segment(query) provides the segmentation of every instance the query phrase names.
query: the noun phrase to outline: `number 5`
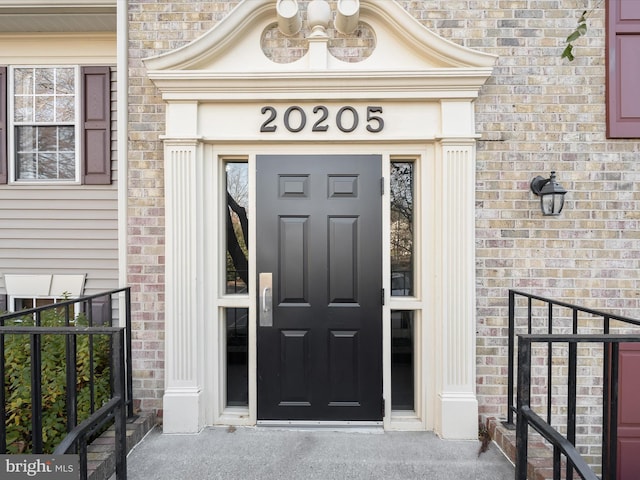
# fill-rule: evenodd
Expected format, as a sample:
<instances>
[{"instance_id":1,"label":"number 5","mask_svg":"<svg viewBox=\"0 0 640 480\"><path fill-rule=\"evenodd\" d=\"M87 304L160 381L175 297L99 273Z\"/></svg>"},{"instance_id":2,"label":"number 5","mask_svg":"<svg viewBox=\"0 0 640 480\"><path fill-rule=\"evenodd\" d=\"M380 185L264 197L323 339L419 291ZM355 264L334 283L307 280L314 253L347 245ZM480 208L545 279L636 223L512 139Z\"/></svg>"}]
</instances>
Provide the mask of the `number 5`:
<instances>
[{"instance_id":1,"label":"number 5","mask_svg":"<svg viewBox=\"0 0 640 480\"><path fill-rule=\"evenodd\" d=\"M383 110L381 106L368 106L367 109L367 123L366 130L373 133L377 133L382 131L384 127L384 121L381 117L377 115L372 114L377 113L383 114ZM377 128L370 125L371 120L377 122Z\"/></svg>"}]
</instances>

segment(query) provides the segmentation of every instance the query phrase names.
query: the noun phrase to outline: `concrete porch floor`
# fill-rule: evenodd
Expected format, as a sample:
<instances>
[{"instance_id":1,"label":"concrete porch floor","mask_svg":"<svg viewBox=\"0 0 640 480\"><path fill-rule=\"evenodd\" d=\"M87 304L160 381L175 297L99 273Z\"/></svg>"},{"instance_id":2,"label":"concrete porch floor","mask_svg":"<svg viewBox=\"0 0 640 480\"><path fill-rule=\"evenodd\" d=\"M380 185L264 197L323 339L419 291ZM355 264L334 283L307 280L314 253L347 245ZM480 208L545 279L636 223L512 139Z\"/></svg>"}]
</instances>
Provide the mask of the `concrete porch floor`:
<instances>
[{"instance_id":1,"label":"concrete porch floor","mask_svg":"<svg viewBox=\"0 0 640 480\"><path fill-rule=\"evenodd\" d=\"M173 479L276 480L354 480L358 479L485 480L513 480L514 466L493 442L485 453L478 455L480 442L443 440L430 432L371 432L279 429L268 427L210 427L195 435L164 435L157 426L136 446L127 459L129 480Z\"/></svg>"}]
</instances>

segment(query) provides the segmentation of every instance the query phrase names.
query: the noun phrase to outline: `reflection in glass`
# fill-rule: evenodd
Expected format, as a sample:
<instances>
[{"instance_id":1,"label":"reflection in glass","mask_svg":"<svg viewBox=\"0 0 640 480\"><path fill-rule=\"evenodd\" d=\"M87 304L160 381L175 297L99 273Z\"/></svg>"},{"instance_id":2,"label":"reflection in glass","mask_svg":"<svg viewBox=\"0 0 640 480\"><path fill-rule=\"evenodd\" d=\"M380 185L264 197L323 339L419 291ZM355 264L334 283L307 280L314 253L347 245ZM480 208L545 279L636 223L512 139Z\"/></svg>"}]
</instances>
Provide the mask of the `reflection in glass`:
<instances>
[{"instance_id":1,"label":"reflection in glass","mask_svg":"<svg viewBox=\"0 0 640 480\"><path fill-rule=\"evenodd\" d=\"M55 98L52 96L36 96L35 99L35 122L55 122L55 115L54 108Z\"/></svg>"},{"instance_id":2,"label":"reflection in glass","mask_svg":"<svg viewBox=\"0 0 640 480\"><path fill-rule=\"evenodd\" d=\"M35 179L37 174L36 156L32 154L21 154L23 153L17 155L17 163L16 161L17 170L16 177L22 179Z\"/></svg>"},{"instance_id":3,"label":"reflection in glass","mask_svg":"<svg viewBox=\"0 0 640 480\"><path fill-rule=\"evenodd\" d=\"M75 131L73 126L21 126L16 128L16 154L17 178L23 180L27 179L70 180L75 179Z\"/></svg>"},{"instance_id":4,"label":"reflection in glass","mask_svg":"<svg viewBox=\"0 0 640 480\"><path fill-rule=\"evenodd\" d=\"M28 122L33 121L33 97L29 96L16 96L14 100L14 117L15 121L20 122Z\"/></svg>"},{"instance_id":5,"label":"reflection in glass","mask_svg":"<svg viewBox=\"0 0 640 480\"><path fill-rule=\"evenodd\" d=\"M248 406L248 309L244 308L225 308L226 326L226 406Z\"/></svg>"},{"instance_id":6,"label":"reflection in glass","mask_svg":"<svg viewBox=\"0 0 640 480\"><path fill-rule=\"evenodd\" d=\"M13 69L14 87L14 103L16 175L17 180L75 180L77 166L74 123L76 119L76 69L72 67L62 67L32 68L23 67Z\"/></svg>"},{"instance_id":7,"label":"reflection in glass","mask_svg":"<svg viewBox=\"0 0 640 480\"><path fill-rule=\"evenodd\" d=\"M35 84L34 86L35 94L39 95L43 95L50 94L54 93L55 77L55 68L37 68L35 71Z\"/></svg>"},{"instance_id":8,"label":"reflection in glass","mask_svg":"<svg viewBox=\"0 0 640 480\"><path fill-rule=\"evenodd\" d=\"M391 295L396 296L414 296L413 289L414 228L414 220L413 216L414 208L414 162L392 162L390 182L391 212Z\"/></svg>"},{"instance_id":9,"label":"reflection in glass","mask_svg":"<svg viewBox=\"0 0 640 480\"><path fill-rule=\"evenodd\" d=\"M247 212L248 204L248 168L247 163L233 162L227 162L226 167L227 216L226 225L226 293L230 294L241 293L248 293L248 279L249 275L248 266L248 216Z\"/></svg>"},{"instance_id":10,"label":"reflection in glass","mask_svg":"<svg viewBox=\"0 0 640 480\"><path fill-rule=\"evenodd\" d=\"M56 80L56 93L59 95L75 95L75 68L58 68L56 71L57 75Z\"/></svg>"},{"instance_id":11,"label":"reflection in glass","mask_svg":"<svg viewBox=\"0 0 640 480\"><path fill-rule=\"evenodd\" d=\"M74 121L75 111L75 100L73 96L68 96L64 97L60 96L56 98L56 110L55 114L57 122L67 122L71 123Z\"/></svg>"},{"instance_id":12,"label":"reflection in glass","mask_svg":"<svg viewBox=\"0 0 640 480\"><path fill-rule=\"evenodd\" d=\"M414 410L414 312L394 310L391 314L392 329L391 338L392 344L391 348L392 410Z\"/></svg>"},{"instance_id":13,"label":"reflection in glass","mask_svg":"<svg viewBox=\"0 0 640 480\"><path fill-rule=\"evenodd\" d=\"M34 72L34 68L16 68L14 71L14 90L16 95L30 94L33 92Z\"/></svg>"},{"instance_id":14,"label":"reflection in glass","mask_svg":"<svg viewBox=\"0 0 640 480\"><path fill-rule=\"evenodd\" d=\"M27 152L31 152L35 150L37 145L36 140L36 131L34 128L26 127L17 127L16 130L16 148L18 153Z\"/></svg>"}]
</instances>

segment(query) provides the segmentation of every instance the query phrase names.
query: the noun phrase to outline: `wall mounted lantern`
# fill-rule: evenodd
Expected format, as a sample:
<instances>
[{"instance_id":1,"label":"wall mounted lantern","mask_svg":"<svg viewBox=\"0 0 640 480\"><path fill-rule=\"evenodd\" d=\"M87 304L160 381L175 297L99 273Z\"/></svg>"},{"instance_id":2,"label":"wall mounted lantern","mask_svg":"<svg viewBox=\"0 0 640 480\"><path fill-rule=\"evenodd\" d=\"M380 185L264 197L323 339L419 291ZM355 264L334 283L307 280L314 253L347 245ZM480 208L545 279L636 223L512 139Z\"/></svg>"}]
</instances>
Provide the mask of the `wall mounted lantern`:
<instances>
[{"instance_id":1,"label":"wall mounted lantern","mask_svg":"<svg viewBox=\"0 0 640 480\"><path fill-rule=\"evenodd\" d=\"M561 185L557 183L555 171L552 171L550 176L548 179L538 176L533 179L530 184L531 191L536 195L540 197L540 204L543 215L548 216L555 216L559 215L563 208L564 204L564 197L567 192Z\"/></svg>"}]
</instances>

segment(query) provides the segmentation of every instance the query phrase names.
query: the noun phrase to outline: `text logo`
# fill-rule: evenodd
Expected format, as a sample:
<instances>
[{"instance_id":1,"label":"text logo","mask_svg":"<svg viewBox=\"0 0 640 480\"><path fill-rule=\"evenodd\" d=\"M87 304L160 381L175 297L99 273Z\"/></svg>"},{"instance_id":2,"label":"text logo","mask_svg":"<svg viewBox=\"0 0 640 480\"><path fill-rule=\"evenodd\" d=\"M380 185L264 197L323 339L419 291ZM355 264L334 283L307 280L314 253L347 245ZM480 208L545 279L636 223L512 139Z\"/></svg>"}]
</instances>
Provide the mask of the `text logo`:
<instances>
[{"instance_id":1,"label":"text logo","mask_svg":"<svg viewBox=\"0 0 640 480\"><path fill-rule=\"evenodd\" d=\"M79 455L0 455L0 478L8 480L27 480L32 479L41 480L76 480L80 478L79 471Z\"/></svg>"}]
</instances>

